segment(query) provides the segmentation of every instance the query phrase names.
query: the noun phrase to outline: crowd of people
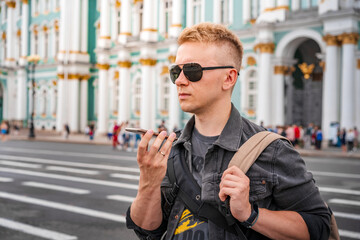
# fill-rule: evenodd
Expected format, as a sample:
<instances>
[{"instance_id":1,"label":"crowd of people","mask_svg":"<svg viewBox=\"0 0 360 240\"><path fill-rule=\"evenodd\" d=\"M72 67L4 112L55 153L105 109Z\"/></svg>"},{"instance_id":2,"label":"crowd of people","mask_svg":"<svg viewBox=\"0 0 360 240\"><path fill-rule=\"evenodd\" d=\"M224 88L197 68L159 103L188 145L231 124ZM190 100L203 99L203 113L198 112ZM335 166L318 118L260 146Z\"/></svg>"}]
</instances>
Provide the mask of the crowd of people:
<instances>
[{"instance_id":1,"label":"crowd of people","mask_svg":"<svg viewBox=\"0 0 360 240\"><path fill-rule=\"evenodd\" d=\"M289 139L293 144L295 148L313 149L321 150L323 139L323 133L321 127L315 126L312 122L306 127L304 127L296 124L284 126L278 126L274 128L270 127L267 127L267 130L277 133ZM332 139L329 144L332 147L341 147L343 152L347 152L356 151L359 147L359 132L356 127L351 129L341 128L343 129L338 128L336 137Z\"/></svg>"}]
</instances>

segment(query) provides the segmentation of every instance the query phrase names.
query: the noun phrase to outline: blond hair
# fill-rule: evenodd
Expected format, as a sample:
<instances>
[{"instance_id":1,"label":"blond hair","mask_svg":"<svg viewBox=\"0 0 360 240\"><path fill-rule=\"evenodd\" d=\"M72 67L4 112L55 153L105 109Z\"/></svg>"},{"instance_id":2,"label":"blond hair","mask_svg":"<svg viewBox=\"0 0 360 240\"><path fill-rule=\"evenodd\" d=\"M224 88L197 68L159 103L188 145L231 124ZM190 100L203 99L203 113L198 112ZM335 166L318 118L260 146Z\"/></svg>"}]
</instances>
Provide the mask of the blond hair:
<instances>
[{"instance_id":1,"label":"blond hair","mask_svg":"<svg viewBox=\"0 0 360 240\"><path fill-rule=\"evenodd\" d=\"M186 28L183 30L178 38L178 44L181 45L187 42L195 42L217 44L223 46L224 44L228 46L228 53L232 58L234 62L235 67L238 72L240 71L243 53L243 49L242 44L237 36L223 25L210 23L202 23Z\"/></svg>"}]
</instances>

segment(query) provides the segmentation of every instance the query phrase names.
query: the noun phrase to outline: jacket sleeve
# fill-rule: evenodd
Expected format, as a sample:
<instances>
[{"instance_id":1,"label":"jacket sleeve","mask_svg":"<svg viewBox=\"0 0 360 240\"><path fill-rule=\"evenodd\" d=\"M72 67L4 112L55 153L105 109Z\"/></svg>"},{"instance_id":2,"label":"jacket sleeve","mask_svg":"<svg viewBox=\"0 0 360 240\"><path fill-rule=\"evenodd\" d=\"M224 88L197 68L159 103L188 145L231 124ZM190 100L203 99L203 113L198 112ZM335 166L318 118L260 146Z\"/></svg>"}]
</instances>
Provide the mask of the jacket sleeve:
<instances>
[{"instance_id":1,"label":"jacket sleeve","mask_svg":"<svg viewBox=\"0 0 360 240\"><path fill-rule=\"evenodd\" d=\"M279 140L277 142L278 146L276 146L273 160L274 172L277 176L278 183L275 187L273 193L275 204L281 209L299 212L307 225L310 236L310 239L328 239L330 231L330 212L320 195L319 191L315 184L312 174L306 170L305 162L300 156L298 152L286 141Z\"/></svg>"}]
</instances>

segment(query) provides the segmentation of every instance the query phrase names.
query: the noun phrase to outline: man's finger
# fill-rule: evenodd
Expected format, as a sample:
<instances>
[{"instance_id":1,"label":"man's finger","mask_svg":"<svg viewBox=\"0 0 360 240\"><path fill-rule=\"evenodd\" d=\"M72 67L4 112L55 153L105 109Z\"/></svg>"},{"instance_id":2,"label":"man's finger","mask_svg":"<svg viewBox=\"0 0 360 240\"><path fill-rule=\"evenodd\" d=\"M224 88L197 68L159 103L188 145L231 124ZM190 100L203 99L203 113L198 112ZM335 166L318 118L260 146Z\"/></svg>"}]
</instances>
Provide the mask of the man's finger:
<instances>
[{"instance_id":1,"label":"man's finger","mask_svg":"<svg viewBox=\"0 0 360 240\"><path fill-rule=\"evenodd\" d=\"M165 153L166 157L166 160L169 155L171 151L173 141L175 140L176 136L176 134L175 133L171 133L166 141L163 145L160 150L161 152Z\"/></svg>"},{"instance_id":2,"label":"man's finger","mask_svg":"<svg viewBox=\"0 0 360 240\"><path fill-rule=\"evenodd\" d=\"M149 142L151 139L154 133L153 130L148 130L142 137L138 147L138 157L144 156L146 154Z\"/></svg>"},{"instance_id":3,"label":"man's finger","mask_svg":"<svg viewBox=\"0 0 360 240\"><path fill-rule=\"evenodd\" d=\"M151 147L150 148L150 152L149 150L150 155L154 155L159 151L160 147L164 140L167 134L166 131L162 131L157 137ZM163 153L165 154L164 151Z\"/></svg>"}]
</instances>

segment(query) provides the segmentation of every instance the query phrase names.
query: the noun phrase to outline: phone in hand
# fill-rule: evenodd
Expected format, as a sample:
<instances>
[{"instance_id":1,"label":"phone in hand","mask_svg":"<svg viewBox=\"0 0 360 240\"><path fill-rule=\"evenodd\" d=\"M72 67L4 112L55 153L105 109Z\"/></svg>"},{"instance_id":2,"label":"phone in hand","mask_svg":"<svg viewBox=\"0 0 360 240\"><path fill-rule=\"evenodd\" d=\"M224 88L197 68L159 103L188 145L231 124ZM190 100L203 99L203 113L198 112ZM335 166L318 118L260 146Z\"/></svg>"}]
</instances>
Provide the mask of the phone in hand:
<instances>
[{"instance_id":1,"label":"phone in hand","mask_svg":"<svg viewBox=\"0 0 360 240\"><path fill-rule=\"evenodd\" d=\"M125 131L131 132L139 134L144 134L148 131L147 130L140 128L125 128ZM153 136L157 136L160 134L155 132L154 132ZM166 139L169 137L167 136L164 138ZM174 139L177 140L177 138Z\"/></svg>"}]
</instances>

